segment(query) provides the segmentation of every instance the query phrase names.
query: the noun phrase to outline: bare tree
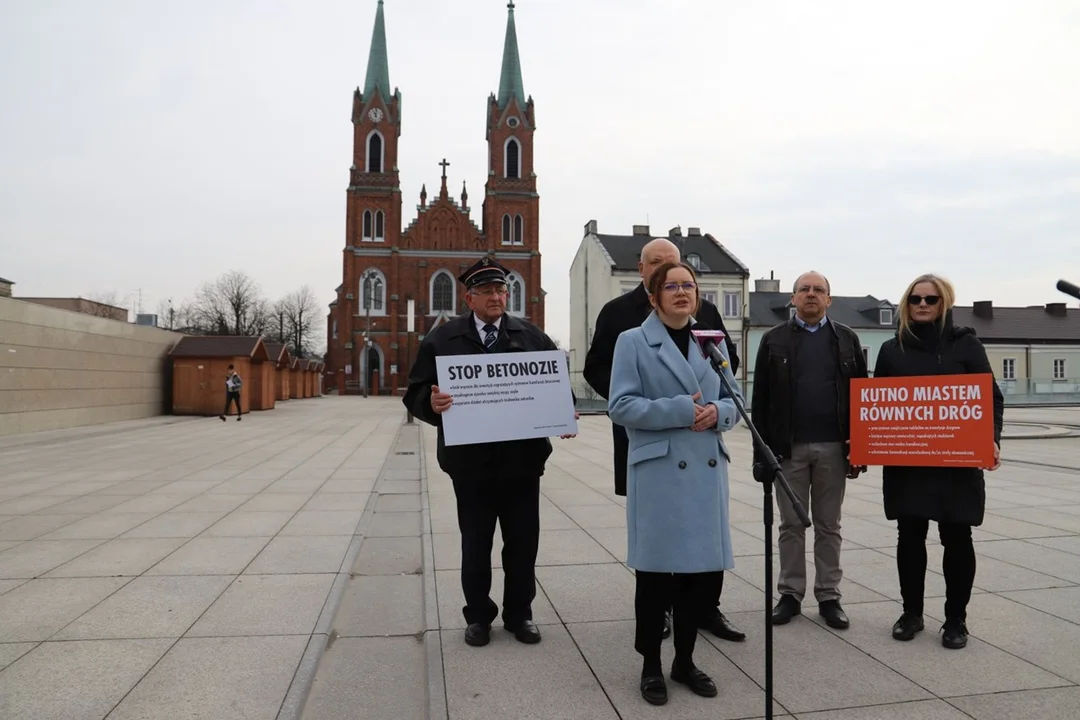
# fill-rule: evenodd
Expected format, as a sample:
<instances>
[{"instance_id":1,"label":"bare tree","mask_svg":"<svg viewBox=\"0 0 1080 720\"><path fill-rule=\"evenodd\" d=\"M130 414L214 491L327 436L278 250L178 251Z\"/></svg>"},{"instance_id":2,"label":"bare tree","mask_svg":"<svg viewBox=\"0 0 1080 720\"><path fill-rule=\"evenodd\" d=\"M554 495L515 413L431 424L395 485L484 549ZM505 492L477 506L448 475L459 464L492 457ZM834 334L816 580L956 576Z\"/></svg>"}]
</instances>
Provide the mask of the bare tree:
<instances>
[{"instance_id":1,"label":"bare tree","mask_svg":"<svg viewBox=\"0 0 1080 720\"><path fill-rule=\"evenodd\" d=\"M275 302L272 308L268 334L277 342L283 344L289 344L291 336L291 325L292 311L288 296Z\"/></svg>"},{"instance_id":2,"label":"bare tree","mask_svg":"<svg viewBox=\"0 0 1080 720\"><path fill-rule=\"evenodd\" d=\"M318 302L313 291L308 285L304 285L298 290L288 295L281 301L287 313L290 351L297 355L303 356L311 353L320 337L323 318L321 314Z\"/></svg>"},{"instance_id":3,"label":"bare tree","mask_svg":"<svg viewBox=\"0 0 1080 720\"><path fill-rule=\"evenodd\" d=\"M107 293L91 293L84 299L89 302L81 303L81 312L94 316L118 320L121 319L118 309L122 310L123 320L128 320L128 310L120 306L116 291Z\"/></svg>"},{"instance_id":4,"label":"bare tree","mask_svg":"<svg viewBox=\"0 0 1080 720\"><path fill-rule=\"evenodd\" d=\"M223 335L261 335L268 328L270 317L270 309L256 282L241 271L229 271L213 282L203 283L192 306L192 323L208 334Z\"/></svg>"}]
</instances>

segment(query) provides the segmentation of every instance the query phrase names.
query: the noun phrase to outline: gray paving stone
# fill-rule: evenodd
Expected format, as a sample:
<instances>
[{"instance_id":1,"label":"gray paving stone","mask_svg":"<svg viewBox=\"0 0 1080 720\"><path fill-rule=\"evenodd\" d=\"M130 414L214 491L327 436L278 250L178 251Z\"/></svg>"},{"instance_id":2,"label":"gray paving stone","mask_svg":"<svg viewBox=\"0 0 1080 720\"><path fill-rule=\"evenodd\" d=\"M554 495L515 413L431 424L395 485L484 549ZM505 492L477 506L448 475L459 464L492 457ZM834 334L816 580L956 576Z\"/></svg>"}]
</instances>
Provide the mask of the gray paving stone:
<instances>
[{"instance_id":1,"label":"gray paving stone","mask_svg":"<svg viewBox=\"0 0 1080 720\"><path fill-rule=\"evenodd\" d=\"M87 515L79 514L66 514L64 515L27 515L11 518L0 526L0 541L24 541L37 539L55 530L84 519Z\"/></svg>"},{"instance_id":2,"label":"gray paving stone","mask_svg":"<svg viewBox=\"0 0 1080 720\"><path fill-rule=\"evenodd\" d=\"M0 673L0 717L24 720L86 720L104 718L110 711L167 650L172 640L115 640L43 643Z\"/></svg>"},{"instance_id":3,"label":"gray paving stone","mask_svg":"<svg viewBox=\"0 0 1080 720\"><path fill-rule=\"evenodd\" d=\"M244 571L245 574L334 573L339 572L351 538L347 536L308 536L286 537L279 536L271 540L268 544Z\"/></svg>"},{"instance_id":4,"label":"gray paving stone","mask_svg":"<svg viewBox=\"0 0 1080 720\"><path fill-rule=\"evenodd\" d=\"M13 663L37 646L37 643L31 642L26 643L0 643L0 671Z\"/></svg>"},{"instance_id":5,"label":"gray paving stone","mask_svg":"<svg viewBox=\"0 0 1080 720\"><path fill-rule=\"evenodd\" d=\"M617 622L571 623L567 627L592 672L596 675L622 720L655 718L658 710L641 699L639 687L643 659L634 648L635 623L631 620ZM694 663L711 676L719 689L718 698L706 699L695 695L688 689L668 680L669 703L663 709L666 716L714 718L718 720L753 717L764 713L764 692L735 665L721 654L716 648L699 637L694 652ZM662 659L665 676L669 673L674 654L673 644L669 640L662 645ZM774 710L782 713L784 709L774 706Z\"/></svg>"},{"instance_id":6,"label":"gray paving stone","mask_svg":"<svg viewBox=\"0 0 1080 720\"><path fill-rule=\"evenodd\" d=\"M382 494L381 490L375 508L375 513L415 512L419 512L421 508L420 498L419 494Z\"/></svg>"},{"instance_id":7,"label":"gray paving stone","mask_svg":"<svg viewBox=\"0 0 1080 720\"><path fill-rule=\"evenodd\" d=\"M136 578L105 600L57 633L51 640L79 640L157 638L177 638L182 636L233 580L233 576L192 576L188 577L144 577Z\"/></svg>"},{"instance_id":8,"label":"gray paving stone","mask_svg":"<svg viewBox=\"0 0 1080 720\"><path fill-rule=\"evenodd\" d=\"M571 623L610 620L625 620L634 618L634 577L621 563L538 567L536 573L538 581L563 623Z\"/></svg>"},{"instance_id":9,"label":"gray paving stone","mask_svg":"<svg viewBox=\"0 0 1080 720\"><path fill-rule=\"evenodd\" d=\"M405 494L420 493L421 489L421 484L419 480L384 480L379 486L379 495Z\"/></svg>"},{"instance_id":10,"label":"gray paving stone","mask_svg":"<svg viewBox=\"0 0 1080 720\"><path fill-rule=\"evenodd\" d=\"M419 574L423 567L422 545L419 537L366 537L362 542L352 572L359 575L384 575Z\"/></svg>"},{"instance_id":11,"label":"gray paving stone","mask_svg":"<svg viewBox=\"0 0 1080 720\"><path fill-rule=\"evenodd\" d=\"M358 576L349 579L332 625L339 637L374 637L388 635L414 635L425 629L423 577L417 575L400 575L396 576Z\"/></svg>"},{"instance_id":12,"label":"gray paving stone","mask_svg":"<svg viewBox=\"0 0 1080 720\"><path fill-rule=\"evenodd\" d=\"M103 543L103 540L57 540L53 541L36 540L18 544L0 553L0 578L36 578Z\"/></svg>"},{"instance_id":13,"label":"gray paving stone","mask_svg":"<svg viewBox=\"0 0 1080 720\"><path fill-rule=\"evenodd\" d=\"M311 498L311 493L299 493L295 492L279 493L263 492L253 497L238 508L239 512L270 511L283 511L294 512L300 509Z\"/></svg>"},{"instance_id":14,"label":"gray paving stone","mask_svg":"<svg viewBox=\"0 0 1080 720\"><path fill-rule=\"evenodd\" d=\"M836 709L813 713L800 713L797 720L969 720L969 716L941 700L929 700L900 703L893 705L877 705L858 708Z\"/></svg>"},{"instance_id":15,"label":"gray paving stone","mask_svg":"<svg viewBox=\"0 0 1080 720\"><path fill-rule=\"evenodd\" d=\"M202 494L174 508L170 512L178 513L199 512L213 512L228 513L233 511L250 499L252 495L244 493L223 493L219 494Z\"/></svg>"},{"instance_id":16,"label":"gray paving stone","mask_svg":"<svg viewBox=\"0 0 1080 720\"><path fill-rule=\"evenodd\" d=\"M266 511L250 512L235 510L201 533L205 537L260 537L276 535L294 515L294 511Z\"/></svg>"},{"instance_id":17,"label":"gray paving stone","mask_svg":"<svg viewBox=\"0 0 1080 720\"><path fill-rule=\"evenodd\" d=\"M539 645L526 646L516 641L508 632L493 632L491 644L481 649L466 646L458 632L442 632L444 668L450 717L457 720L519 717L526 708L530 720L616 720L618 716L593 676L563 625L548 625L540 628L545 637Z\"/></svg>"},{"instance_id":18,"label":"gray paving stone","mask_svg":"<svg viewBox=\"0 0 1080 720\"><path fill-rule=\"evenodd\" d=\"M204 512L187 512L171 511L162 514L124 533L121 538L194 538L226 515L226 511Z\"/></svg>"},{"instance_id":19,"label":"gray paving stone","mask_svg":"<svg viewBox=\"0 0 1080 720\"><path fill-rule=\"evenodd\" d=\"M32 580L0 596L0 642L45 641L75 619L124 586L130 578L81 578L77 579L38 579Z\"/></svg>"},{"instance_id":20,"label":"gray paving stone","mask_svg":"<svg viewBox=\"0 0 1080 720\"><path fill-rule=\"evenodd\" d=\"M376 512L367 526L364 530L364 535L371 538L386 537L419 537L422 533L421 512Z\"/></svg>"},{"instance_id":21,"label":"gray paving stone","mask_svg":"<svg viewBox=\"0 0 1080 720\"><path fill-rule=\"evenodd\" d=\"M303 720L339 720L343 718L391 718L403 720L427 720L426 686L426 664L423 642L411 637L374 638L343 638L335 641L326 652L302 715Z\"/></svg>"},{"instance_id":22,"label":"gray paving stone","mask_svg":"<svg viewBox=\"0 0 1080 720\"><path fill-rule=\"evenodd\" d=\"M951 699L951 703L969 716L978 720L1062 720L1075 717L1080 706L1080 687L1063 688L1003 693Z\"/></svg>"},{"instance_id":23,"label":"gray paving stone","mask_svg":"<svg viewBox=\"0 0 1080 720\"><path fill-rule=\"evenodd\" d=\"M91 515L44 535L39 539L46 540L97 539L105 540L112 539L156 517L157 513L116 513L107 511Z\"/></svg>"},{"instance_id":24,"label":"gray paving stone","mask_svg":"<svg viewBox=\"0 0 1080 720\"><path fill-rule=\"evenodd\" d=\"M307 635L290 636L207 638L182 638L123 700L109 716L109 720L220 720L224 718L275 718L308 641Z\"/></svg>"},{"instance_id":25,"label":"gray paving stone","mask_svg":"<svg viewBox=\"0 0 1080 720\"><path fill-rule=\"evenodd\" d=\"M332 493L320 491L314 494L303 507L303 510L312 511L321 511L328 510L335 511L356 510L363 511L366 507L370 497L370 493Z\"/></svg>"},{"instance_id":26,"label":"gray paving stone","mask_svg":"<svg viewBox=\"0 0 1080 720\"><path fill-rule=\"evenodd\" d=\"M330 574L262 575L243 574L221 595L187 633L186 637L311 634L335 578Z\"/></svg>"},{"instance_id":27,"label":"gray paving stone","mask_svg":"<svg viewBox=\"0 0 1080 720\"><path fill-rule=\"evenodd\" d=\"M93 577L136 576L140 575L163 558L184 544L186 538L133 539L118 538L106 542L78 557L46 573L45 577Z\"/></svg>"},{"instance_id":28,"label":"gray paving stone","mask_svg":"<svg viewBox=\"0 0 1080 720\"><path fill-rule=\"evenodd\" d=\"M459 571L437 571L435 575L438 594L438 611L440 624L443 629L464 629L467 624L463 616L464 594L461 585L461 576ZM532 606L534 623L546 625L560 623L560 617L553 607L542 587L538 583L536 596ZM501 570L495 569L492 576L492 585L489 596L501 609L502 605L504 585L504 576ZM501 615L495 624L501 628Z\"/></svg>"},{"instance_id":29,"label":"gray paving stone","mask_svg":"<svg viewBox=\"0 0 1080 720\"><path fill-rule=\"evenodd\" d=\"M357 526L363 513L363 510L301 510L281 529L279 536L308 535L346 535L350 536L356 533Z\"/></svg>"},{"instance_id":30,"label":"gray paving stone","mask_svg":"<svg viewBox=\"0 0 1080 720\"><path fill-rule=\"evenodd\" d=\"M270 537L241 538L219 537L199 537L192 540L146 571L146 576L167 575L235 575L241 573L269 542Z\"/></svg>"},{"instance_id":31,"label":"gray paving stone","mask_svg":"<svg viewBox=\"0 0 1080 720\"><path fill-rule=\"evenodd\" d=\"M132 495L98 495L94 494L78 497L60 502L49 506L39 513L43 514L90 514L109 510L131 499ZM48 496L33 496L39 498L45 498Z\"/></svg>"}]
</instances>

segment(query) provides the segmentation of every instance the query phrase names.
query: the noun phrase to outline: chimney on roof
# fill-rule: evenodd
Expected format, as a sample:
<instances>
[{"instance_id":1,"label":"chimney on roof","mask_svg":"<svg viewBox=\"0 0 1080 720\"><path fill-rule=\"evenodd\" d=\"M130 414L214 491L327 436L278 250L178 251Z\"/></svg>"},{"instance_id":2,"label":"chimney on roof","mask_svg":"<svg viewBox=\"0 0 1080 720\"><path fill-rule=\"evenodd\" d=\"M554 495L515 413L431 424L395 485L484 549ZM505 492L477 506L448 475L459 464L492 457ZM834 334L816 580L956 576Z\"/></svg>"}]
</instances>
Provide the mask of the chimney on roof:
<instances>
[{"instance_id":1,"label":"chimney on roof","mask_svg":"<svg viewBox=\"0 0 1080 720\"><path fill-rule=\"evenodd\" d=\"M650 225L633 225L633 236L650 236Z\"/></svg>"},{"instance_id":2,"label":"chimney on roof","mask_svg":"<svg viewBox=\"0 0 1080 720\"><path fill-rule=\"evenodd\" d=\"M780 292L780 281L774 278L774 273L770 270L770 277L767 279L763 278L755 280L755 292L771 292L776 293Z\"/></svg>"},{"instance_id":3,"label":"chimney on roof","mask_svg":"<svg viewBox=\"0 0 1080 720\"><path fill-rule=\"evenodd\" d=\"M585 226L585 234L598 234L598 224L595 219L587 222Z\"/></svg>"},{"instance_id":4,"label":"chimney on roof","mask_svg":"<svg viewBox=\"0 0 1080 720\"><path fill-rule=\"evenodd\" d=\"M668 233L669 237L682 237L682 231L681 226L676 226L670 229Z\"/></svg>"},{"instance_id":5,"label":"chimney on roof","mask_svg":"<svg viewBox=\"0 0 1080 720\"><path fill-rule=\"evenodd\" d=\"M985 301L976 301L973 305L973 313L975 317L981 318L989 320L993 318L993 312L992 301L987 300Z\"/></svg>"},{"instance_id":6,"label":"chimney on roof","mask_svg":"<svg viewBox=\"0 0 1080 720\"><path fill-rule=\"evenodd\" d=\"M1067 316L1066 304L1062 302L1056 303L1047 303L1045 307L1046 312L1052 316L1063 317Z\"/></svg>"},{"instance_id":7,"label":"chimney on roof","mask_svg":"<svg viewBox=\"0 0 1080 720\"><path fill-rule=\"evenodd\" d=\"M688 236L692 237L701 236L701 231L699 227L689 227L687 231Z\"/></svg>"}]
</instances>

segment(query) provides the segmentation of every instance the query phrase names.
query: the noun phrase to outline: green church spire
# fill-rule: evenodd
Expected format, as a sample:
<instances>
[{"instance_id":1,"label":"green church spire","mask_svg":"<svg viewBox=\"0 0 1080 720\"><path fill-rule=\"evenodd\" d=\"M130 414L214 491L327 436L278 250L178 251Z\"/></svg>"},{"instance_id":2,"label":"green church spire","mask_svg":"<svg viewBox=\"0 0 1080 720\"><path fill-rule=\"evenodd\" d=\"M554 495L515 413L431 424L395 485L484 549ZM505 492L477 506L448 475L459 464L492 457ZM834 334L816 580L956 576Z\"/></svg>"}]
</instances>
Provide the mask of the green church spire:
<instances>
[{"instance_id":1,"label":"green church spire","mask_svg":"<svg viewBox=\"0 0 1080 720\"><path fill-rule=\"evenodd\" d=\"M516 96L519 104L523 109L526 103L526 97L524 91L514 16L514 1L510 0L508 7L508 19L504 45L498 100L498 106L503 109L507 106L512 96Z\"/></svg>"},{"instance_id":2,"label":"green church spire","mask_svg":"<svg viewBox=\"0 0 1080 720\"><path fill-rule=\"evenodd\" d=\"M363 94L368 99L377 86L380 89L384 100L389 100L391 93L389 75L388 58L383 7L383 0L379 0L368 60L367 71Z\"/></svg>"}]
</instances>

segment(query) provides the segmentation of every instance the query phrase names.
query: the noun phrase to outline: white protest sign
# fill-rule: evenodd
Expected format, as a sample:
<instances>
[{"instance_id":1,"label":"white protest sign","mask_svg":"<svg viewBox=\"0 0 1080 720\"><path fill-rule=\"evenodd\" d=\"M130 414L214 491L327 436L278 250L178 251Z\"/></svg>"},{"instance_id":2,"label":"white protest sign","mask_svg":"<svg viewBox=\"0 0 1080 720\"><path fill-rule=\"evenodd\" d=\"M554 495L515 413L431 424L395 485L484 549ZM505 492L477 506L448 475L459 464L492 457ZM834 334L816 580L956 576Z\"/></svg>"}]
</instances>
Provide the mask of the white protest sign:
<instances>
[{"instance_id":1,"label":"white protest sign","mask_svg":"<svg viewBox=\"0 0 1080 720\"><path fill-rule=\"evenodd\" d=\"M446 446L558 436L578 433L564 351L544 351L442 356L436 357L439 390L453 397L452 406L442 414L443 435Z\"/></svg>"}]
</instances>

